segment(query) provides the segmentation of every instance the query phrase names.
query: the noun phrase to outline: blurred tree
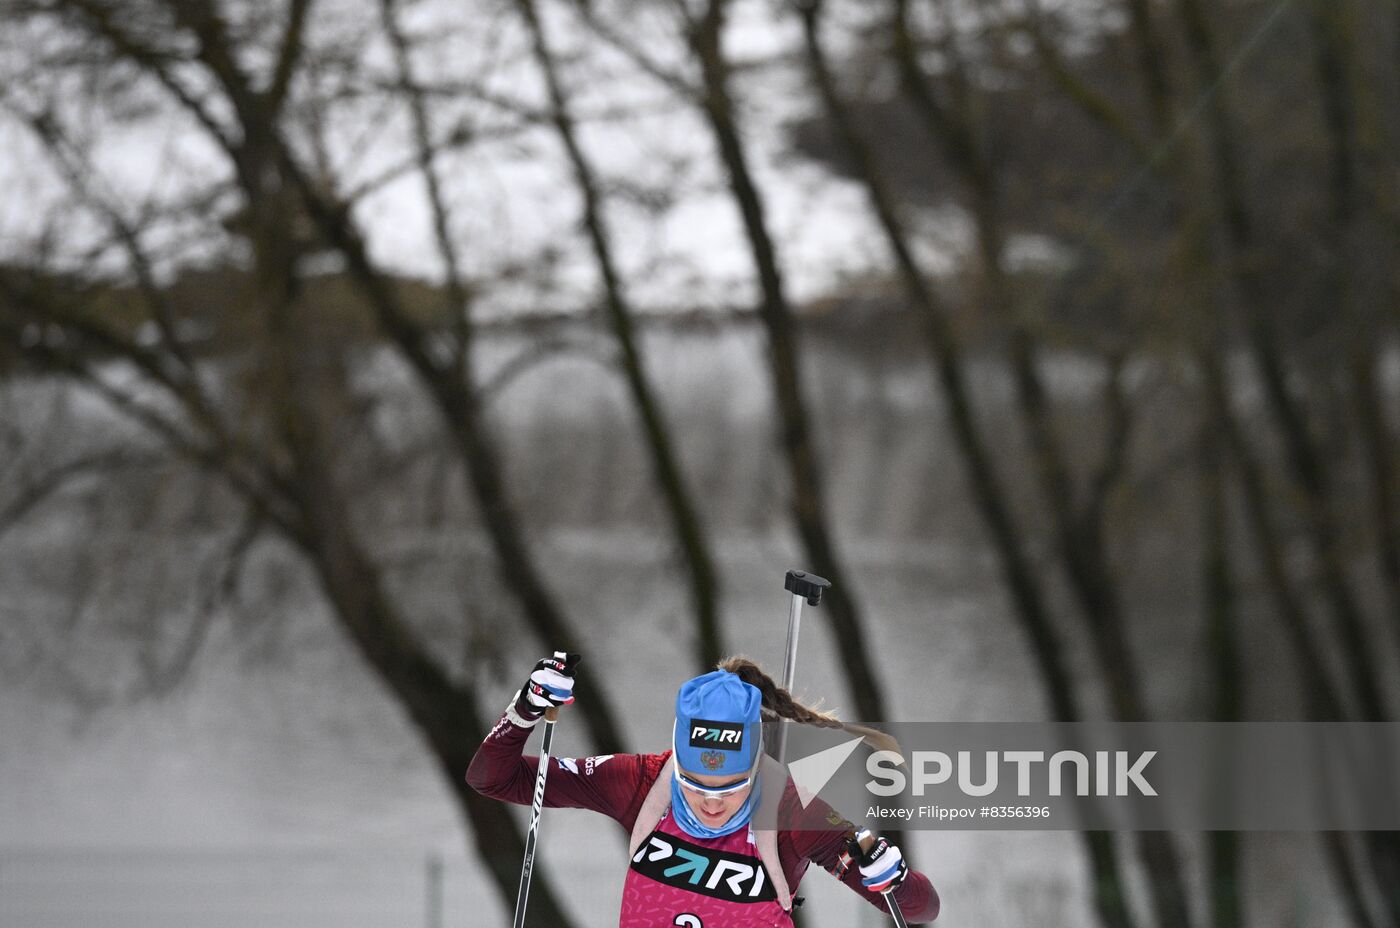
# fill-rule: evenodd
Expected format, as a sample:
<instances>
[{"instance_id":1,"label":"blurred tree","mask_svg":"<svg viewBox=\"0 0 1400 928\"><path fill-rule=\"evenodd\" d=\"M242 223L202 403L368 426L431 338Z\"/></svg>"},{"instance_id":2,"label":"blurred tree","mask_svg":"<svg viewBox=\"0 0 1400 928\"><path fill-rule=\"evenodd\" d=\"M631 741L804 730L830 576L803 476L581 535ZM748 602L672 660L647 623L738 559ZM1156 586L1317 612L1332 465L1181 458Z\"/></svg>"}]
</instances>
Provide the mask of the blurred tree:
<instances>
[{"instance_id":1,"label":"blurred tree","mask_svg":"<svg viewBox=\"0 0 1400 928\"><path fill-rule=\"evenodd\" d=\"M309 228L342 259L373 312L374 323L419 377L437 406L467 468L506 583L542 641L559 648L578 641L541 581L502 486L498 453L482 419L472 369L468 303L449 256L447 325L425 326L406 308L390 277L373 265L347 205L302 163L283 122L298 65L306 55L304 28L311 3L292 2L264 73L248 64L265 50L265 21L236 22L209 3L77 2L27 7L17 25L98 44L97 56L35 61L25 91L50 94L36 102L15 91L5 103L25 116L83 204L104 216L140 286L134 320L124 322L33 277L5 276L0 331L32 366L84 382L161 437L172 450L227 480L261 524L270 525L306 557L342 629L416 724L468 819L481 857L505 898L513 896L524 842L507 809L471 791L462 777L487 722L470 681L454 680L405 618L353 517L354 501L345 491L347 461L337 454L354 419L346 372L351 347L331 321L308 312L295 230ZM157 281L138 228L85 184L98 171L67 143L59 126L63 78L132 67L144 74L202 128L232 166L250 258L247 282L232 307L250 332L252 352L236 396L214 397L208 384L219 380L215 359L196 359L181 336L181 313ZM579 707L601 750L617 751L622 745L604 687L583 667L579 680L591 694ZM170 412L105 381L100 364L109 356L129 363ZM530 911L542 924L570 924L545 873L538 874ZM159 338L149 347L132 337L133 323L154 322ZM420 163L433 194L432 164L420 131ZM310 224L286 221L304 215Z\"/></svg>"},{"instance_id":2,"label":"blurred tree","mask_svg":"<svg viewBox=\"0 0 1400 928\"><path fill-rule=\"evenodd\" d=\"M1374 648L1347 563L1354 544L1339 527L1339 475L1352 465L1308 421L1322 394L1303 373L1319 365L1309 340L1365 343L1339 372L1349 378L1372 489L1377 565L1388 588L1392 449L1373 374L1393 338L1375 339L1376 322L1364 313L1333 313L1341 261L1297 263L1313 230L1296 217L1331 215L1333 250L1369 265L1379 254L1394 255L1394 239L1351 236L1356 155L1348 115L1356 108L1344 77L1361 69L1345 38L1349 4L1317 4L1310 18L1288 15L1287 4L1238 4L1210 9L1192 0L1169 5L1135 0L1045 11L1035 2L970 6L940 2L897 4L892 43L905 100L889 94L890 81L866 77L874 93L850 107L854 120L833 109L830 77L816 81L827 100L826 112L795 127L797 145L868 186L875 167L852 141L857 121L880 142L883 168L873 203L886 230L895 200L959 207L970 220L974 257L962 258L957 274L976 273L977 295L945 329L979 334L974 347L1007 354L1033 452L1028 461L1039 477L1071 583L1099 650L1099 665L1120 718L1146 718L1142 673L1133 667L1104 522L1103 496L1080 506L1035 357L1035 336L1090 352L1105 345L1154 354L1181 337L1200 360L1217 435L1225 435L1243 468L1249 518L1301 668L1311 680L1322 680L1319 655L1338 646L1347 659L1344 687L1356 691L1364 718L1386 718ZM1045 236L1067 249L1068 263L1041 272L1065 281L1063 293L1120 272L1135 276L1116 288L1123 297L1052 317L1033 308L1024 289L1013 297L1004 263L1014 236ZM1309 97L1304 50L1310 21L1317 35L1319 89L1332 152L1313 135L1250 132L1249 169L1226 97L1246 99L1251 130L1289 101ZM1336 635L1315 641L1281 560L1277 506L1297 503ZM1276 426L1283 472L1260 462L1232 408L1239 387L1225 369L1237 343L1250 351ZM1144 848L1154 881L1159 923L1184 923L1185 884L1170 848L1150 837ZM1354 918L1366 914L1358 879L1341 836L1327 836L1330 856ZM1232 894L1238 850L1224 840L1215 845L1221 920L1239 921ZM868 24L850 56L856 71L882 75L886 41ZM1207 571L1209 627L1222 628L1225 603L1217 553ZM1246 55L1267 37L1295 53L1270 57L1263 67L1241 68ZM1159 291L1157 253L1183 256L1188 265ZM1210 32L1222 25L1243 38L1223 61ZM941 148L933 159L906 128L920 119ZM1171 39L1182 42L1194 73L1172 73ZM1322 172L1330 159L1331 188L1301 180L1304 162ZM1371 849L1380 884L1391 885L1385 843ZM1389 182L1373 171L1372 203L1387 203ZM995 339L979 311L1010 326L1004 341ZM1135 71L1143 92L1136 102L1120 74ZM1271 195L1251 203L1250 190L1263 174ZM1196 280L1222 281L1226 295L1197 290ZM1264 494L1283 479L1296 486L1271 499ZM1188 106L1182 84L1194 84L1200 97ZM1325 294L1326 307L1309 301L1300 289ZM926 26L927 38L911 27L915 10ZM956 387L944 387L945 400L957 409ZM934 349L945 369L956 355ZM1209 319L1222 308L1235 323ZM1120 28L1101 13L1121 13Z\"/></svg>"},{"instance_id":3,"label":"blurred tree","mask_svg":"<svg viewBox=\"0 0 1400 928\"><path fill-rule=\"evenodd\" d=\"M872 656L857 598L830 528L830 507L810 404L803 386L798 317L788 295L778 248L767 215L764 191L755 176L733 94L733 68L724 47L730 0L625 4L615 9L581 0L569 0L576 14L595 36L620 53L649 78L667 88L700 113L713 140L714 151L739 217L758 285L757 313L767 338L768 370L774 399L780 447L788 479L788 504L810 569L832 581L832 590L824 602L823 615L831 621L852 700L863 720L878 721L888 718L883 687ZM625 26L641 10L660 9L669 19L684 45L688 59L676 64L647 46ZM689 72L698 68L698 82Z\"/></svg>"},{"instance_id":4,"label":"blurred tree","mask_svg":"<svg viewBox=\"0 0 1400 928\"><path fill-rule=\"evenodd\" d=\"M583 149L561 75L548 43L541 15L534 0L517 0L517 7L529 28L534 56L546 83L552 119L568 156L583 204L584 222L604 289L604 305L619 348L619 361L641 421L656 480L669 511L673 530L690 575L691 596L696 622L696 666L702 671L713 669L725 655L720 628L720 581L698 507L688 487L674 447L673 439L644 366L644 360L635 330L634 315L624 290L604 212L604 202L597 175Z\"/></svg>"},{"instance_id":5,"label":"blurred tree","mask_svg":"<svg viewBox=\"0 0 1400 928\"><path fill-rule=\"evenodd\" d=\"M854 702L862 719L875 722L889 720L883 688L866 640L867 636L854 591L829 527L829 508L820 457L803 388L794 313L785 288L777 250L766 219L763 193L753 177L730 90L731 70L723 45L729 0L706 0L695 8L684 2L677 4L688 41L702 77L698 100L712 136L740 217L760 285L759 314L767 336L769 369L778 416L780 441L788 471L790 501L795 523L812 570L833 583L824 601L824 616L831 621Z\"/></svg>"},{"instance_id":6,"label":"blurred tree","mask_svg":"<svg viewBox=\"0 0 1400 928\"><path fill-rule=\"evenodd\" d=\"M221 586L264 531L301 552L345 633L415 721L471 821L477 845L505 898L513 896L520 836L507 815L470 795L460 777L484 723L476 685L426 642L379 537L381 507L363 487L395 479L426 445L442 473L461 473L518 623L545 647L578 640L548 583L512 488L529 481L492 426L490 398L538 359L584 339L537 337L494 372L481 365L478 253L461 245L463 204L449 157L496 135L552 135L565 155L556 179L577 191L582 216L499 266L502 277L565 274L570 248L589 263L587 303L601 290L601 312L573 319L576 333L605 320L667 524L688 566L701 664L722 652L714 556L638 342L619 182L584 144L593 97L578 79L600 61L665 93L714 143L701 157L733 207L754 276L790 509L809 566L838 582L828 610L857 710L869 720L887 715L878 664L831 526L845 499L828 487L807 356L813 331L874 369L923 354L947 420L930 418L930 469L949 437L1054 719L1083 719L1099 694L1117 718L1148 719L1178 695L1134 637L1160 603L1145 593L1130 542L1172 519L1153 509L1153 487L1174 480L1196 525L1165 529L1182 575L1200 578L1198 662L1213 683L1192 705L1218 718L1250 718L1249 636L1280 635L1294 664L1301 711L1311 720L1392 718L1400 597L1394 383L1400 74L1394 4L1190 0L797 2L803 46L758 62L735 53L743 15L767 6L735 0L633 2L516 0L489 13L519 30L502 67L544 103L444 64L459 53L432 17L458 10L397 0L366 10L291 0L13 0L4 9L3 113L26 127L69 193L44 215L25 261L0 267L0 372L71 378L143 427L143 441L67 448L48 472L0 459L0 533L85 474L115 480L173 455L214 476L238 503L211 576ZM860 185L892 263L866 270L817 317L793 302L759 156L749 81L780 70L812 97L813 114L789 127L796 149ZM1400 925L1400 844L1391 836L1326 834L1322 844L1347 917L1359 927ZM155 202L103 179L124 130L164 119L208 149L177 201ZM365 197L403 178L420 182L442 285L395 277L373 255ZM355 375L384 348L410 373L435 427L417 451L387 447ZM1126 840L1085 834L1094 909L1103 925L1128 928L1142 920L1125 890ZM1218 834L1206 841L1212 922L1220 928L1248 923L1244 837ZM1150 911L1159 925L1190 923L1186 878L1170 838L1141 837ZM175 678L207 627L196 621L140 659L153 681ZM583 712L596 745L613 751L621 739L605 694L585 664ZM1144 430L1155 381L1171 377L1186 413ZM1054 366L1071 358L1101 378L1083 397L1062 398ZM893 488L888 504L939 517L936 487ZM536 166L557 146L519 143L509 157ZM370 171L347 167L388 138L397 146ZM668 48L634 26L651 15L666 19ZM598 480L625 482L609 442ZM563 919L546 882L535 916ZM773 35L798 39L786 5ZM474 100L500 119L487 126L461 101ZM1065 653L1087 642L1086 672ZM1009 399L980 386L1004 375Z\"/></svg>"},{"instance_id":7,"label":"blurred tree","mask_svg":"<svg viewBox=\"0 0 1400 928\"><path fill-rule=\"evenodd\" d=\"M1017 614L1032 646L1032 653L1048 689L1054 719L1066 722L1082 720L1072 682L1061 656L1060 636L1054 626L1038 581L1032 569L1003 486L973 412L961 346L947 318L947 313L916 260L912 243L898 212L885 178L841 98L820 37L822 2L808 0L800 5L809 63L828 118L870 199L910 297L920 313L936 373L980 512L996 547ZM1094 875L1094 900L1101 922L1107 926L1129 926L1133 923L1111 834L1100 832L1085 832L1083 837ZM896 42L910 43L903 2L896 5ZM967 145L971 140L960 134L952 146ZM941 120L941 108L931 110ZM922 74L916 78L922 91Z\"/></svg>"}]
</instances>

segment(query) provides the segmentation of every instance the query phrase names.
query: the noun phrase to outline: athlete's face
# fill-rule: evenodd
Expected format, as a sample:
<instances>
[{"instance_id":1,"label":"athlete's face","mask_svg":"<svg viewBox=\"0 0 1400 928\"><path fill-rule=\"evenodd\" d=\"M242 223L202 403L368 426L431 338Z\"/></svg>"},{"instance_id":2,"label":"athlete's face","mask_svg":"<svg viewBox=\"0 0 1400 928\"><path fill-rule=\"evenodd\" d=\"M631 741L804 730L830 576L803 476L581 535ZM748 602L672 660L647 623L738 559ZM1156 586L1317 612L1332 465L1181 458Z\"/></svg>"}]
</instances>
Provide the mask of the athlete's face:
<instances>
[{"instance_id":1,"label":"athlete's face","mask_svg":"<svg viewBox=\"0 0 1400 928\"><path fill-rule=\"evenodd\" d=\"M721 827L740 809L748 798L752 789L751 784L725 796L713 796L701 794L682 785L681 792L690 808L704 826L711 827ZM698 774L686 771L685 777L706 787L720 789L744 782L748 776L722 776Z\"/></svg>"}]
</instances>

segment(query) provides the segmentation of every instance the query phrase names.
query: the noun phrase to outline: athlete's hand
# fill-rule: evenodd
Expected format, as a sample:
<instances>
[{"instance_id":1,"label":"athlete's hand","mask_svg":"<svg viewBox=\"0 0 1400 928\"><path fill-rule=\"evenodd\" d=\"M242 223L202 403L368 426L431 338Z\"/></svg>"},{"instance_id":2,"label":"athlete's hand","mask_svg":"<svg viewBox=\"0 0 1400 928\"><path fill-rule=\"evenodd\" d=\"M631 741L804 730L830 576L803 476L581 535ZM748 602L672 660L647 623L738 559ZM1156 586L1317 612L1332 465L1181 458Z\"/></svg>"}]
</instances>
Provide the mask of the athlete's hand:
<instances>
[{"instance_id":1,"label":"athlete's hand","mask_svg":"<svg viewBox=\"0 0 1400 928\"><path fill-rule=\"evenodd\" d=\"M580 655L555 652L554 656L538 661L528 680L518 693L514 705L516 713L529 723L537 721L547 709L570 704L574 701L574 669L580 659Z\"/></svg>"},{"instance_id":2,"label":"athlete's hand","mask_svg":"<svg viewBox=\"0 0 1400 928\"><path fill-rule=\"evenodd\" d=\"M847 852L853 861L858 864L864 886L873 892L881 893L892 890L900 884L907 875L908 868L898 847L881 838L875 838L866 828L860 828L852 838L847 839ZM868 844L868 850L862 849L862 844Z\"/></svg>"}]
</instances>

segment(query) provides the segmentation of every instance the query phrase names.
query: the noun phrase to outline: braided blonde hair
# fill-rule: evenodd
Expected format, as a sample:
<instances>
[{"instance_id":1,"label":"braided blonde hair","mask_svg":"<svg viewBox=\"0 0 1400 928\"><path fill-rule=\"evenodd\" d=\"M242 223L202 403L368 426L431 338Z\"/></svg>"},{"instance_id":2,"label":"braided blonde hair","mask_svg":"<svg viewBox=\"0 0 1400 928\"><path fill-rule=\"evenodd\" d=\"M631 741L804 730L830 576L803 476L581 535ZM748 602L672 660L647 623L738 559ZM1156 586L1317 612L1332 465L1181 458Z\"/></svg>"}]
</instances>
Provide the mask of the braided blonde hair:
<instances>
[{"instance_id":1,"label":"braided blonde hair","mask_svg":"<svg viewBox=\"0 0 1400 928\"><path fill-rule=\"evenodd\" d=\"M719 662L717 668L737 675L742 681L756 687L762 695L762 711L765 718L780 718L821 728L840 729L863 738L866 744L874 750L893 752L903 758L902 750L893 736L869 727L841 722L834 712L821 711L797 702L788 691L767 675L757 663L743 655L734 655Z\"/></svg>"}]
</instances>

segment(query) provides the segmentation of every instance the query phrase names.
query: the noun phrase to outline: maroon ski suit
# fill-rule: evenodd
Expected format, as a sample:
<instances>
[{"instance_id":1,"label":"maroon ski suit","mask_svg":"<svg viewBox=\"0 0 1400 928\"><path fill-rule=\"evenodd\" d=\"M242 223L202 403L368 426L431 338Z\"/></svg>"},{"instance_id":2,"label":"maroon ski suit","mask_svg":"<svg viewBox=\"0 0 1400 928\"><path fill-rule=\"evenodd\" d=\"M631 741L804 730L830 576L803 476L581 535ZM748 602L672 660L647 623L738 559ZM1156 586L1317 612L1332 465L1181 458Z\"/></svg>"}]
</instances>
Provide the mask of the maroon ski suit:
<instances>
[{"instance_id":1,"label":"maroon ski suit","mask_svg":"<svg viewBox=\"0 0 1400 928\"><path fill-rule=\"evenodd\" d=\"M645 797L671 752L656 754L620 754L575 759L555 758L546 780L545 807L591 809L613 818L630 835ZM883 898L862 886L858 866L841 867L843 845L853 826L818 798L802 809L792 782L788 780L782 801L781 821L801 821L803 828L778 832L778 851L788 886L794 892L811 862L827 870L881 911L888 911ZM523 805L531 804L538 768L538 757L522 755L531 731L502 717L480 746L467 771L467 783L488 797ZM893 893L909 923L930 922L938 915L940 901L927 876L912 869ZM639 887L654 885L640 879L646 863L634 859L629 877L627 894L634 897ZM692 844L706 848L706 839L686 838Z\"/></svg>"}]
</instances>

